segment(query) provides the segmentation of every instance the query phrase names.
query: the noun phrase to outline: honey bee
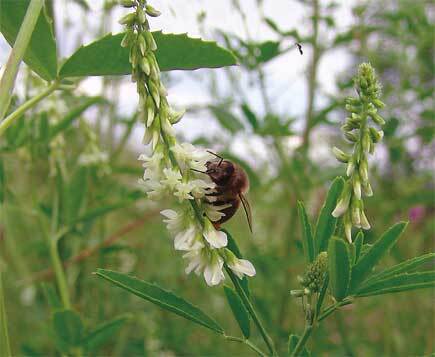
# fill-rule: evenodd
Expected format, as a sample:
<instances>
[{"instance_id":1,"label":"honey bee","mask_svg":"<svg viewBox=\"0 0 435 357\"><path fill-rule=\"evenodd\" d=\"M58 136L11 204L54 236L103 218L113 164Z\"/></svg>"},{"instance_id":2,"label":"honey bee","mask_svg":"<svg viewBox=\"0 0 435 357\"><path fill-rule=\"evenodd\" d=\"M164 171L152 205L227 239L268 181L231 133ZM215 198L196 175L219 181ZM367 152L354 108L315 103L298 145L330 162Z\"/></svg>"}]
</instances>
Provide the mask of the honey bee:
<instances>
[{"instance_id":1,"label":"honey bee","mask_svg":"<svg viewBox=\"0 0 435 357\"><path fill-rule=\"evenodd\" d=\"M215 228L219 229L221 224L227 221L233 217L241 203L244 209L249 227L252 234L252 218L251 209L248 201L244 195L245 195L249 188L249 180L245 171L238 165L228 160L225 160L220 156L210 151L207 152L217 157L215 160L206 162L206 171L201 172L209 176L216 186L213 192L206 194L206 200L215 207L224 206L229 206L219 211L225 214L222 218L214 223Z\"/></svg>"}]
</instances>

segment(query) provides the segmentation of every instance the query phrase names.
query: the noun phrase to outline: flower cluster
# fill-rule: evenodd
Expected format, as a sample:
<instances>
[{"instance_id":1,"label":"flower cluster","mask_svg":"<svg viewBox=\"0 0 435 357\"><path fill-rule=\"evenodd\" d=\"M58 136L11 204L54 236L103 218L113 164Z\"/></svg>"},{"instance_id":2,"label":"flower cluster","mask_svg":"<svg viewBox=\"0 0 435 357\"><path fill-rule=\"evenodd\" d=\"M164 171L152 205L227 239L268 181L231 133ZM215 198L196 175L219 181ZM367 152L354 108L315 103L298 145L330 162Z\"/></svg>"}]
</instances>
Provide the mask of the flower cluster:
<instances>
[{"instance_id":1,"label":"flower cluster","mask_svg":"<svg viewBox=\"0 0 435 357\"><path fill-rule=\"evenodd\" d=\"M321 252L317 257L315 261L308 266L303 276L298 277L299 283L305 288L302 290L292 290L291 292L292 296L301 297L305 295L310 295L314 293L318 293L321 289L324 283L327 270L328 270L328 259L327 252Z\"/></svg>"},{"instance_id":2,"label":"flower cluster","mask_svg":"<svg viewBox=\"0 0 435 357\"><path fill-rule=\"evenodd\" d=\"M151 155L142 154L139 158L143 163L145 169L141 184L150 199L158 200L166 196L174 196L178 202L178 208L161 211L168 229L173 238L175 249L185 252L183 256L187 261L186 273L194 272L203 275L207 284L211 286L219 284L225 278L223 268L225 263L240 279L244 275L251 276L255 275L255 268L249 261L237 258L227 247L228 239L226 234L215 229L213 222L220 220L224 214L222 210L229 207L225 205L216 206L209 203L206 195L213 192L215 184L202 172L206 171L206 163L214 158L208 151L199 149L188 143L177 143L172 125L179 121L185 112L172 110L167 100L167 92L161 81L159 67L154 53L157 47L152 34L149 30L147 15L153 17L161 14L143 0L120 0L123 6L135 10L121 18L120 23L126 26L126 33L120 45L130 48L130 62L132 66L132 81L136 83L139 96L140 117L145 126L144 144L151 146Z\"/></svg>"},{"instance_id":3,"label":"flower cluster","mask_svg":"<svg viewBox=\"0 0 435 357\"><path fill-rule=\"evenodd\" d=\"M358 73L354 80L358 97L351 97L346 99L346 109L350 114L342 128L345 138L353 144L353 152L348 154L335 147L333 149L334 154L339 161L347 164L346 174L348 178L345 183L343 191L333 212L333 217L338 217L343 216L346 237L351 243L351 232L352 226L364 229L370 229L370 225L364 212L363 196L372 196L373 194L368 175L368 153L373 154L375 149L375 145L383 138L383 131L369 125L369 118L379 126L385 125L385 121L376 111L384 107L384 103L379 99L381 92L381 87L374 70L369 63L364 63L359 66Z\"/></svg>"}]
</instances>

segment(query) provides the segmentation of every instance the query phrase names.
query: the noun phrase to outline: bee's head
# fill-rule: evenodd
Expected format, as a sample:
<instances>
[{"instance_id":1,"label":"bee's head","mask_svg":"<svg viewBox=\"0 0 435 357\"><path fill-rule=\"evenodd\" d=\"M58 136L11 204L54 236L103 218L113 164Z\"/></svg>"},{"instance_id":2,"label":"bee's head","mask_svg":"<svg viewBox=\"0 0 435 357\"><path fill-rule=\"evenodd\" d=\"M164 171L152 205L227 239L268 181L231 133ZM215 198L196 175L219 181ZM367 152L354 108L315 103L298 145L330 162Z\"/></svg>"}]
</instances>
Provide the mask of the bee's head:
<instances>
[{"instance_id":1,"label":"bee's head","mask_svg":"<svg viewBox=\"0 0 435 357\"><path fill-rule=\"evenodd\" d=\"M207 169L206 172L212 180L212 181L218 185L225 185L228 181L234 172L234 164L229 161L220 159L221 160L217 160L209 161L205 164Z\"/></svg>"}]
</instances>

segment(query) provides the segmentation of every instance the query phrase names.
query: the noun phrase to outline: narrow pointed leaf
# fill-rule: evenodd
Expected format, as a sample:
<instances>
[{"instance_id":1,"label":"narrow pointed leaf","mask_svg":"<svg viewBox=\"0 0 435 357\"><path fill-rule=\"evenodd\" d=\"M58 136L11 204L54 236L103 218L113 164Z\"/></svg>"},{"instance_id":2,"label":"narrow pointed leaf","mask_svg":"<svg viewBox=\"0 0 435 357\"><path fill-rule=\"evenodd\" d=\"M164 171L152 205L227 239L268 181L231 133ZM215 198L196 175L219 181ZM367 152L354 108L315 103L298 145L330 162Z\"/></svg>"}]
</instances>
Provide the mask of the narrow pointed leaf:
<instances>
[{"instance_id":1,"label":"narrow pointed leaf","mask_svg":"<svg viewBox=\"0 0 435 357\"><path fill-rule=\"evenodd\" d=\"M56 43L53 35L51 22L43 9L39 16L23 59L26 64L41 77L46 80L52 80L56 78L57 74L57 64ZM31 0L17 0L13 1L0 1L0 31L11 47L13 46L20 28L29 4Z\"/></svg>"},{"instance_id":2,"label":"narrow pointed leaf","mask_svg":"<svg viewBox=\"0 0 435 357\"><path fill-rule=\"evenodd\" d=\"M227 230L223 229L222 231L226 233L228 241L227 248L238 258L243 260L243 256L240 251L238 247L236 242L231 235ZM240 282L243 290L249 299L250 295L249 287L248 280L248 279L245 275Z\"/></svg>"},{"instance_id":3,"label":"narrow pointed leaf","mask_svg":"<svg viewBox=\"0 0 435 357\"><path fill-rule=\"evenodd\" d=\"M363 256L359 260L353 268L352 273L351 292L354 292L364 281L371 272L374 267L396 242L406 227L408 223L402 222L393 226L385 232Z\"/></svg>"},{"instance_id":4,"label":"narrow pointed leaf","mask_svg":"<svg viewBox=\"0 0 435 357\"><path fill-rule=\"evenodd\" d=\"M240 298L234 290L224 285L224 291L228 302L235 318L244 336L248 339L250 336L250 321L248 312Z\"/></svg>"},{"instance_id":5,"label":"narrow pointed leaf","mask_svg":"<svg viewBox=\"0 0 435 357\"><path fill-rule=\"evenodd\" d=\"M428 272L407 273L401 274L377 281L370 285L366 285L358 290L356 296L367 296L384 294L409 290L413 290L423 288L435 287L435 271L426 271Z\"/></svg>"},{"instance_id":6,"label":"narrow pointed leaf","mask_svg":"<svg viewBox=\"0 0 435 357\"><path fill-rule=\"evenodd\" d=\"M89 351L95 350L102 345L108 342L111 337L117 334L125 323L131 317L127 316L121 316L102 324L93 330L84 338L83 343L84 347Z\"/></svg>"},{"instance_id":7,"label":"narrow pointed leaf","mask_svg":"<svg viewBox=\"0 0 435 357\"><path fill-rule=\"evenodd\" d=\"M327 249L329 240L334 233L337 221L337 218L333 217L332 213L336 206L339 195L340 195L344 185L344 181L342 177L337 177L333 182L329 190L324 204L320 212L317 223L316 227L315 236L316 252L318 253Z\"/></svg>"},{"instance_id":8,"label":"narrow pointed leaf","mask_svg":"<svg viewBox=\"0 0 435 357\"><path fill-rule=\"evenodd\" d=\"M180 70L192 70L200 68L214 68L226 66L235 65L237 61L233 54L229 51L219 46L216 42L203 40L198 38L191 38L184 34L164 34L158 30L158 32L152 32L158 48L155 54L161 71ZM125 75L131 73L131 65L129 61L129 49L121 47L121 43L124 33L114 35L109 34L85 46L80 47L73 55L66 60L60 70L60 78L72 77L91 76L114 75Z\"/></svg>"},{"instance_id":9,"label":"narrow pointed leaf","mask_svg":"<svg viewBox=\"0 0 435 357\"><path fill-rule=\"evenodd\" d=\"M393 266L379 273L372 276L368 279L364 285L369 285L379 280L381 280L403 273L410 273L414 271L421 266L425 264L430 262L435 263L435 253L430 253L413 258Z\"/></svg>"},{"instance_id":10,"label":"narrow pointed leaf","mask_svg":"<svg viewBox=\"0 0 435 357\"><path fill-rule=\"evenodd\" d=\"M156 285L122 273L103 269L98 269L96 273L98 276L131 293L153 303L162 308L210 329L218 333L223 334L223 329L218 323L195 306L171 292L163 289Z\"/></svg>"},{"instance_id":11,"label":"narrow pointed leaf","mask_svg":"<svg viewBox=\"0 0 435 357\"><path fill-rule=\"evenodd\" d=\"M331 291L333 296L339 301L346 297L351 277L351 256L346 242L342 239L335 237L330 239L328 247L328 266Z\"/></svg>"},{"instance_id":12,"label":"narrow pointed leaf","mask_svg":"<svg viewBox=\"0 0 435 357\"><path fill-rule=\"evenodd\" d=\"M308 264L314 261L315 253L314 241L313 238L311 225L304 206L302 202L298 201L298 211L300 220L300 224L302 232L302 239L305 256Z\"/></svg>"}]
</instances>

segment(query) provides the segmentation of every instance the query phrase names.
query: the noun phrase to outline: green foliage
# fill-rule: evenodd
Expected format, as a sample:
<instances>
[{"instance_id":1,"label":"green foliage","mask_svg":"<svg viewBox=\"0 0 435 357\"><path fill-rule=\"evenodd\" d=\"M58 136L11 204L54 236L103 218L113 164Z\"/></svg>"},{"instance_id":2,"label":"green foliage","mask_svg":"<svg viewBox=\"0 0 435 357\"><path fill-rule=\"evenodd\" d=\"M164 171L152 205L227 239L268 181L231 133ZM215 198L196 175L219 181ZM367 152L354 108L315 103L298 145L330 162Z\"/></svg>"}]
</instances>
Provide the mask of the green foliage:
<instances>
[{"instance_id":1,"label":"green foliage","mask_svg":"<svg viewBox=\"0 0 435 357\"><path fill-rule=\"evenodd\" d=\"M52 20L49 19L45 11L41 11L34 30L28 47L24 56L24 62L41 77L46 80L52 80L56 78L57 74L57 55L56 42L53 35L52 26ZM19 1L0 1L0 31L11 46L13 45L29 4L31 0L21 0Z\"/></svg>"},{"instance_id":2,"label":"green foliage","mask_svg":"<svg viewBox=\"0 0 435 357\"><path fill-rule=\"evenodd\" d=\"M315 244L313 238L312 232L311 225L304 206L302 202L298 202L298 211L300 220L300 224L302 231L302 235L303 239L302 240L304 248L304 253L308 263L312 263L314 259L315 249Z\"/></svg>"},{"instance_id":3,"label":"green foliage","mask_svg":"<svg viewBox=\"0 0 435 357\"><path fill-rule=\"evenodd\" d=\"M160 32L152 32L157 45L156 57L161 71L182 70L191 70L201 68L211 68L235 65L236 61L235 57L227 50L218 46L215 42L198 39L189 38L186 34L164 34ZM80 47L74 54L65 61L60 70L60 78L73 77L112 75L123 75L131 73L131 65L129 62L129 49L121 47L121 41L125 34L121 33L115 35L109 34L98 40L88 45Z\"/></svg>"},{"instance_id":4,"label":"green foliage","mask_svg":"<svg viewBox=\"0 0 435 357\"><path fill-rule=\"evenodd\" d=\"M84 329L80 316L75 312L71 310L63 310L59 311L56 311L53 316L53 330L55 334L56 338L56 342L57 346L61 352L68 353L73 349L78 347L81 342L83 337Z\"/></svg>"},{"instance_id":5,"label":"green foliage","mask_svg":"<svg viewBox=\"0 0 435 357\"><path fill-rule=\"evenodd\" d=\"M316 252L318 253L327 249L329 240L334 233L337 221L337 218L333 217L332 214L342 190L343 190L344 182L343 178L337 177L333 182L329 190L325 201L320 212L317 222L314 238L316 245Z\"/></svg>"},{"instance_id":6,"label":"green foliage","mask_svg":"<svg viewBox=\"0 0 435 357\"><path fill-rule=\"evenodd\" d=\"M240 122L238 118L234 116L231 112L223 108L216 106L211 106L210 109L213 114L219 122L223 128L227 129L229 132L233 134L243 129L243 125Z\"/></svg>"},{"instance_id":7,"label":"green foliage","mask_svg":"<svg viewBox=\"0 0 435 357\"><path fill-rule=\"evenodd\" d=\"M351 272L352 268L351 263L351 258L349 250L349 245L341 238L334 237L329 241L328 248L328 267L332 294L338 302L344 299L347 295L351 277Z\"/></svg>"},{"instance_id":8,"label":"green foliage","mask_svg":"<svg viewBox=\"0 0 435 357\"><path fill-rule=\"evenodd\" d=\"M289 336L288 345L288 356L291 356L297 345L300 339L300 337L294 334L292 334ZM298 353L298 356L303 357L308 357L311 355L306 347L305 346L299 355Z\"/></svg>"},{"instance_id":9,"label":"green foliage","mask_svg":"<svg viewBox=\"0 0 435 357\"><path fill-rule=\"evenodd\" d=\"M231 287L224 286L224 291L228 302L235 318L244 336L248 339L250 336L250 321L248 312L242 302L240 298Z\"/></svg>"},{"instance_id":10,"label":"green foliage","mask_svg":"<svg viewBox=\"0 0 435 357\"><path fill-rule=\"evenodd\" d=\"M407 225L404 221L393 226L382 235L368 251L364 256L362 256L352 269L352 274L350 290L351 292L355 292L359 286L363 283L374 267L379 261L397 241Z\"/></svg>"},{"instance_id":11,"label":"green foliage","mask_svg":"<svg viewBox=\"0 0 435 357\"><path fill-rule=\"evenodd\" d=\"M108 270L98 269L96 273L98 276L131 293L151 302L164 309L172 312L189 320L222 334L223 330L214 320L199 309L183 299L168 291L163 289L158 286L124 274Z\"/></svg>"}]
</instances>

